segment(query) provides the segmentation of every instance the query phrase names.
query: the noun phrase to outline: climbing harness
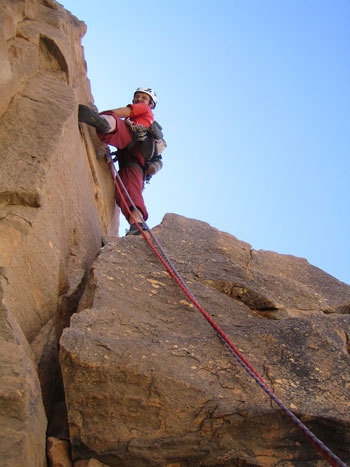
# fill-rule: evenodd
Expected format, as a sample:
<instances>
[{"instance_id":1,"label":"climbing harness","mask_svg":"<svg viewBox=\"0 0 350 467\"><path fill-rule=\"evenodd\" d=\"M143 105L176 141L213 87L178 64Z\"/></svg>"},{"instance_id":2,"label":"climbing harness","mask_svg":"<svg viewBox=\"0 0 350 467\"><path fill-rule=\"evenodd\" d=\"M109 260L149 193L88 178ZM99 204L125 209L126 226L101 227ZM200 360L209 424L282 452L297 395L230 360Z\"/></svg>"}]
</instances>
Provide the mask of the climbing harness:
<instances>
[{"instance_id":1,"label":"climbing harness","mask_svg":"<svg viewBox=\"0 0 350 467\"><path fill-rule=\"evenodd\" d=\"M228 336L198 302L190 290L173 265L157 239L139 214L139 221L135 215L138 211L124 185L111 160L109 164L111 169L112 176L117 190L124 203L128 206L132 206L133 210L129 209L129 213L134 222L147 243L174 280L179 286L187 297L214 329L220 339L228 349L235 359L291 420L294 424L328 463L334 467L347 467L347 465L318 438L303 423L278 397L269 387L263 379L244 356L238 349ZM147 226L144 232L142 226ZM126 204L125 196L129 202Z\"/></svg>"},{"instance_id":2,"label":"climbing harness","mask_svg":"<svg viewBox=\"0 0 350 467\"><path fill-rule=\"evenodd\" d=\"M145 183L149 183L153 175L154 175L163 167L162 156L158 154L157 143L155 145L155 150L154 154L150 160L146 161L144 166L137 162L131 160L130 162L123 163L123 167L133 167L137 169L142 175ZM123 149L112 152L108 152L107 158L111 157L113 162L117 162L120 156L123 152L128 150L128 148Z\"/></svg>"}]
</instances>

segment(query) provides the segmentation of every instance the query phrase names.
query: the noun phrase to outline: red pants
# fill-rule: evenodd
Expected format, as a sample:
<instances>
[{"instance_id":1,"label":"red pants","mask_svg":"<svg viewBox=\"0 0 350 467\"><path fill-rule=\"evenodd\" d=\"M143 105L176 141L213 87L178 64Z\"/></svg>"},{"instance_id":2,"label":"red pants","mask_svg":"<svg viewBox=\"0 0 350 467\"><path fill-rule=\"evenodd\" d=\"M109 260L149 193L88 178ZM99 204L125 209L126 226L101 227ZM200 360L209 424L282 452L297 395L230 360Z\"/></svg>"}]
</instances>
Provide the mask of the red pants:
<instances>
[{"instance_id":1,"label":"red pants","mask_svg":"<svg viewBox=\"0 0 350 467\"><path fill-rule=\"evenodd\" d=\"M141 173L138 168L134 167L125 166L120 168L118 172L119 175L134 204L142 214L144 220L148 220L148 213L144 201L142 194L144 184L143 177ZM124 192L123 188L121 186L121 191L124 197L121 197L117 189L116 194L116 201L126 219L131 223L135 222L131 217L130 219L129 211L132 207ZM136 221L140 222L139 216L135 215Z\"/></svg>"},{"instance_id":2,"label":"red pants","mask_svg":"<svg viewBox=\"0 0 350 467\"><path fill-rule=\"evenodd\" d=\"M127 166L128 162L138 163L141 170L145 165L145 161L139 149L138 142L134 147L127 151L123 151L118 159L120 169L118 173L135 206L140 210L143 216L144 220L147 220L148 214L142 194L144 184L143 175L139 169L133 166ZM132 133L125 123L123 119L115 116L113 112L103 112L102 114L112 115L116 120L116 128L114 132L107 134L96 132L100 140L119 149L125 149L132 141ZM123 197L116 190L116 201L126 219L131 223L134 221L130 218L129 211L132 207L121 186ZM137 215L135 220L139 221ZM125 202L123 200L124 196Z\"/></svg>"}]
</instances>

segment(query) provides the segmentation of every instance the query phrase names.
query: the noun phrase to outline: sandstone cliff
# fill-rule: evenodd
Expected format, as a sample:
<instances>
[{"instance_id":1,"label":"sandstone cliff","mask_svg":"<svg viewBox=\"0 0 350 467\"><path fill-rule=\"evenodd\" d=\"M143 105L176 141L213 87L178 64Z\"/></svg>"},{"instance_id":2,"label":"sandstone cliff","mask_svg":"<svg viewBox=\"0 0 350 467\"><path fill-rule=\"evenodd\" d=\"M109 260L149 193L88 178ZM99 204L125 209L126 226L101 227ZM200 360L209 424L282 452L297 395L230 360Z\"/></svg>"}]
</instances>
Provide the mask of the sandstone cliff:
<instances>
[{"instance_id":1,"label":"sandstone cliff","mask_svg":"<svg viewBox=\"0 0 350 467\"><path fill-rule=\"evenodd\" d=\"M77 120L77 106L79 102L93 102L90 90L81 42L86 27L56 2L47 0L6 1L0 3L0 145L1 149L0 200L1 261L0 265L1 419L0 459L12 459L2 465L44 465L46 420L44 406L48 414L57 386L58 369L57 360L58 340L63 326L67 325L71 311L75 308L88 270L102 243L102 235L115 235L117 228L117 217L114 201L114 188L107 165L96 159L95 150L98 144L93 133L79 127Z\"/></svg>"},{"instance_id":2,"label":"sandstone cliff","mask_svg":"<svg viewBox=\"0 0 350 467\"><path fill-rule=\"evenodd\" d=\"M77 103L93 103L81 43L86 26L53 0L0 0L0 60L0 150L0 232L0 408L0 464L13 467L70 466L167 466L178 467L207 465L308 466L329 465L233 358L213 330L170 277L142 237L117 238L118 216L114 201L114 189L107 163L95 157L99 144L94 131L77 123ZM154 231L175 266L207 312L214 318L279 396L342 460L350 461L349 398L349 335L350 287L299 258L252 250L251 246L202 222L168 214Z\"/></svg>"}]
</instances>

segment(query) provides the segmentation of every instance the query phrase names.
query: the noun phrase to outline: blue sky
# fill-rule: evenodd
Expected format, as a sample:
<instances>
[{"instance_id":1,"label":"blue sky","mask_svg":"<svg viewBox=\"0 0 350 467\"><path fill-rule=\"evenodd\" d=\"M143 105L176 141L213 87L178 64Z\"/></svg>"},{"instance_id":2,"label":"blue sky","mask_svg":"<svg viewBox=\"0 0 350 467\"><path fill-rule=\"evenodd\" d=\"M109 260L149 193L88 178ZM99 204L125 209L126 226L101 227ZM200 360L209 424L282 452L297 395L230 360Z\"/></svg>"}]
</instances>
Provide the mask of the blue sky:
<instances>
[{"instance_id":1,"label":"blue sky","mask_svg":"<svg viewBox=\"0 0 350 467\"><path fill-rule=\"evenodd\" d=\"M349 214L350 128L350 0L140 0L124 1L60 0L64 6L88 26L83 42L92 93L99 111L131 103L133 91L140 86L150 86L156 90L159 101L154 115L163 127L168 146L163 156L164 167L145 188L144 195L150 216L147 224L152 227L160 223L165 213L173 213L204 221L251 244L253 248L302 257L340 280L350 284ZM128 225L122 220L120 235Z\"/></svg>"}]
</instances>

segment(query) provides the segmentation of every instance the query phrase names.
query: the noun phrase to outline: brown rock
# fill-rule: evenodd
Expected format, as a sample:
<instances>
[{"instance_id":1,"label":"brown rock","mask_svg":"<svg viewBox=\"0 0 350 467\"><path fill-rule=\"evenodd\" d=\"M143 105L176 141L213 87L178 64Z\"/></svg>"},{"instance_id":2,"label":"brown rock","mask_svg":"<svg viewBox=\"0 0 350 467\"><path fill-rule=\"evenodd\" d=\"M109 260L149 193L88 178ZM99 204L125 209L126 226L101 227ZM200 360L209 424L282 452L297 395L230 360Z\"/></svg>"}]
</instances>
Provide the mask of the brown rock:
<instances>
[{"instance_id":1,"label":"brown rock","mask_svg":"<svg viewBox=\"0 0 350 467\"><path fill-rule=\"evenodd\" d=\"M41 393L40 384L37 374L37 369L32 352L21 330L13 317L0 304L0 414L0 453L1 465L14 467L27 466L46 467L45 445L46 419Z\"/></svg>"},{"instance_id":2,"label":"brown rock","mask_svg":"<svg viewBox=\"0 0 350 467\"><path fill-rule=\"evenodd\" d=\"M112 466L181 464L194 466L198 465L326 465L312 446L235 360L218 338L213 329L169 276L141 237L113 240L103 248L92 272L84 301L86 309L75 315L69 328L64 331L61 341L61 363L67 400L70 432L73 452L76 457L94 457ZM348 315L335 312L350 299L350 286L342 283L299 258L252 250L249 245L204 223L168 214L155 232L167 254L198 300L280 398L341 457L349 461L349 360L347 341L350 332Z\"/></svg>"},{"instance_id":3,"label":"brown rock","mask_svg":"<svg viewBox=\"0 0 350 467\"><path fill-rule=\"evenodd\" d=\"M11 12L16 20L16 25L5 29L8 48L4 54L12 73L9 87L1 94L9 99L0 116L1 169L0 173L1 231L2 242L0 249L2 267L7 280L4 289L7 306L11 309L29 341L33 341L44 324L57 315L58 299L63 300L75 293L101 244L103 235L116 234L114 189L109 169L104 161L97 161L95 151L98 145L95 133L80 133L77 118L78 102L92 101L80 40L86 27L55 2L27 1L20 9L15 2L13 12L9 6L5 9L4 21L8 23ZM29 8L32 15L26 16Z\"/></svg>"},{"instance_id":4,"label":"brown rock","mask_svg":"<svg viewBox=\"0 0 350 467\"><path fill-rule=\"evenodd\" d=\"M80 460L74 463L74 467L110 467L106 464L102 463L95 459L91 459L87 460Z\"/></svg>"},{"instance_id":5,"label":"brown rock","mask_svg":"<svg viewBox=\"0 0 350 467\"><path fill-rule=\"evenodd\" d=\"M1 371L1 404L7 408L1 414L2 432L1 460L4 465L39 466L45 464L45 416L43 412L43 403L48 414L59 389L58 341L63 327L69 324L70 316L75 310L82 292L87 273L106 235L116 235L118 219L114 198L114 188L109 169L104 160L96 160L96 150L99 144L95 132L79 127L77 120L78 104L93 102L80 40L87 28L54 0L2 1L0 10L0 205L0 292L2 306L0 310L0 335L10 333L9 339L4 342L4 367ZM42 391L36 388L40 381Z\"/></svg>"},{"instance_id":6,"label":"brown rock","mask_svg":"<svg viewBox=\"0 0 350 467\"><path fill-rule=\"evenodd\" d=\"M91 267L106 237L117 233L118 215L114 200L114 188L104 154L106 148L98 142L95 131L77 123L77 103L93 103L80 40L87 28L54 0L1 1L0 17L0 237L0 457L2 465L46 467L46 433L48 438L48 460L57 465L70 465L67 422L58 357L58 343L63 328L70 325L71 314L80 309L62 338L61 360L67 398L70 429L75 465L141 466L159 465L171 467L204 465L325 465L313 449L238 365L205 320L173 282L140 238L110 239L92 271ZM173 262L203 305L281 397L342 458L349 460L349 287L299 258L252 250L249 245L197 221L168 214L157 232Z\"/></svg>"},{"instance_id":7,"label":"brown rock","mask_svg":"<svg viewBox=\"0 0 350 467\"><path fill-rule=\"evenodd\" d=\"M69 442L65 440L61 440L54 437L48 437L47 442L47 454L49 463L49 467L72 467L73 465L70 454L70 447Z\"/></svg>"}]
</instances>

